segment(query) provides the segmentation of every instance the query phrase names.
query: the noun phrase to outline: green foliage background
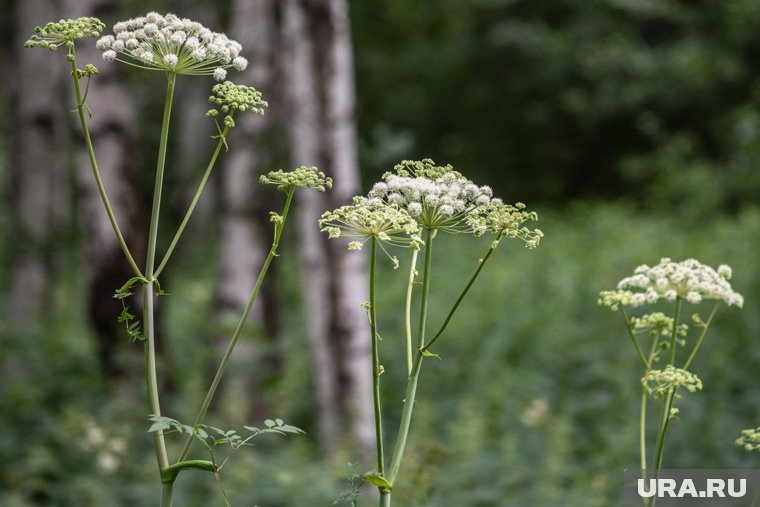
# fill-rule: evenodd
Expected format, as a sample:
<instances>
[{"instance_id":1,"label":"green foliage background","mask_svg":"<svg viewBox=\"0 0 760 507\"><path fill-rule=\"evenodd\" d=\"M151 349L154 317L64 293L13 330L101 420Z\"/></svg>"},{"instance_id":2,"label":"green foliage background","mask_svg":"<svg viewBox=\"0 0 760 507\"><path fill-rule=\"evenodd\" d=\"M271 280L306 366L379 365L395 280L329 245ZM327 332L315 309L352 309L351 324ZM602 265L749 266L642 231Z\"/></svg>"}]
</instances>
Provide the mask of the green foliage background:
<instances>
[{"instance_id":1,"label":"green foliage background","mask_svg":"<svg viewBox=\"0 0 760 507\"><path fill-rule=\"evenodd\" d=\"M508 201L523 200L539 212L546 238L535 252L505 240L435 351L443 360L425 363L406 470L394 496L404 506L607 506L619 503L622 469L636 465L640 368L618 315L596 305L596 296L641 263L655 263L662 256L733 266L735 288L745 296L745 309L721 309L694 367L706 389L681 401L681 415L668 438L667 466L705 468L754 467L760 459L733 446L740 429L760 424L760 347L760 277L759 134L760 5L750 0L704 1L593 0L588 2L496 0L352 1L357 72L362 166L368 184L400 158L429 157L452 164L478 182L492 184ZM58 248L65 278L51 298L49 319L12 330L0 320L0 506L56 506L153 505L155 497L154 464L142 395L128 399L101 377L84 311L70 295L82 289L75 236ZM280 347L287 373L262 393L274 414L312 434L287 440L263 437L252 451L241 453L226 480L234 505L327 506L347 487L348 462L356 458L348 447L324 456L314 444L311 365L300 308L296 255L292 242L283 248L280 299L289 313ZM185 252L164 307L164 331L179 391L167 415L187 418L185 403L195 407L207 356L217 353L209 344L215 255L211 241ZM454 299L487 243L453 236L439 241L435 264L433 323ZM388 422L397 420L401 407L404 373L402 314L381 313L385 395ZM178 481L177 506L221 505L212 482L189 472ZM250 395L229 384L211 422L228 427L250 423L241 409ZM402 307L405 258L398 273L385 266L380 310ZM524 415L539 399L549 410L532 420ZM138 375L123 392L143 393ZM122 361L140 360L125 342ZM266 347L261 329L247 337ZM359 505L373 505L366 494Z\"/></svg>"}]
</instances>

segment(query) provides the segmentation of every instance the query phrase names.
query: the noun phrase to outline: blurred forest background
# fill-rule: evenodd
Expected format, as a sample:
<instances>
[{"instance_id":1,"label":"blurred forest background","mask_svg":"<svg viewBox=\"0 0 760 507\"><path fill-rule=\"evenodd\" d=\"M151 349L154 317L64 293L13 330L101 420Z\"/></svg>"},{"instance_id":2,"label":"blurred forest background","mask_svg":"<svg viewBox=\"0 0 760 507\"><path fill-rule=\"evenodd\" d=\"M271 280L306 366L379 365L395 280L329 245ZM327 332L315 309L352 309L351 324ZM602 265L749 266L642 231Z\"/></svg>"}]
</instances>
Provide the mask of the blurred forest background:
<instances>
[{"instance_id":1,"label":"blurred forest background","mask_svg":"<svg viewBox=\"0 0 760 507\"><path fill-rule=\"evenodd\" d=\"M154 506L157 493L154 458L147 428L140 344L129 343L115 320L120 308L112 294L130 275L107 223L83 152L64 55L21 48L34 27L59 18L96 15L108 24L152 10L176 12L241 41L252 66L235 81L256 86L271 104L266 116L241 121L165 277L159 317L164 412L181 420L192 418L221 350L248 296L270 236L266 211L280 207L279 195L256 184L260 172L315 164L336 178L336 189L327 196L296 195L297 219L288 225L280 257L209 421L230 428L277 416L308 431L307 437L261 439L225 477L233 505L329 506L349 487L349 462L372 468L364 453L368 436L368 333L361 310L364 270L360 255L347 256L319 237L314 218L367 188L400 159L429 157L451 165L510 202L523 201L539 213L545 238L535 252L505 242L453 322L423 378L408 456L394 496L403 506L600 506L619 504L623 468L636 466L640 366L617 315L596 305L596 295L643 263L690 257L734 267L733 287L746 297L744 310L722 308L694 367L706 389L684 399L666 457L669 467L717 468L758 467L758 460L732 444L742 428L760 425L760 304L760 3L754 0L374 0L128 0L2 0L0 140L0 506ZM164 90L163 77L103 63L91 40L78 45L80 63L94 62L101 70L89 94L94 142L117 213L133 250L143 250ZM161 228L164 247L183 214L212 149L213 128L205 117L210 79L179 77ZM435 281L433 319L440 319L465 282L454 275L467 272L487 243L453 236L442 240ZM402 405L405 372L402 313L381 322L387 426L392 436ZM187 473L177 481L178 506L222 505L212 480ZM383 266L382 308L402 308L405 274ZM373 505L367 493L359 505Z\"/></svg>"}]
</instances>

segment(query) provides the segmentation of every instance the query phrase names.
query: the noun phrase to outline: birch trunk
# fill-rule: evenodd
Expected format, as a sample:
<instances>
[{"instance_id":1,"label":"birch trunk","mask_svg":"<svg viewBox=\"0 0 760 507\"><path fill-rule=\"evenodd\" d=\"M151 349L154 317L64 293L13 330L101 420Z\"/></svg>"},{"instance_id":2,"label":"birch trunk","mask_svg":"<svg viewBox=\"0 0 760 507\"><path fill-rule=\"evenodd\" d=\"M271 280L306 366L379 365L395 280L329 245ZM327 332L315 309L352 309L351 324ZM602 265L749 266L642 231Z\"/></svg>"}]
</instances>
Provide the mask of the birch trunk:
<instances>
[{"instance_id":1,"label":"birch trunk","mask_svg":"<svg viewBox=\"0 0 760 507\"><path fill-rule=\"evenodd\" d=\"M302 266L314 367L318 412L322 440L327 448L333 447L341 430L348 430L364 456L371 449L374 436L372 427L370 342L366 315L359 305L366 297L366 276L361 256L348 253L343 242L329 241L318 231L317 220L323 211L348 203L360 191L354 111L355 94L348 8L345 0L287 0L286 5L286 32L288 36L290 94L293 155L295 165L317 165L336 180L332 191L325 194L303 193L299 209Z\"/></svg>"},{"instance_id":2,"label":"birch trunk","mask_svg":"<svg viewBox=\"0 0 760 507\"><path fill-rule=\"evenodd\" d=\"M51 313L51 288L55 281L54 244L57 237L61 240L69 221L69 180L61 154L65 141L65 121L61 105L61 87L65 74L64 66L51 64L52 55L43 50L30 50L22 47L30 32L29 28L59 17L58 3L50 0L29 0L16 3L15 20L16 33L13 39L13 64L10 68L14 77L6 82L11 88L13 152L9 164L9 194L13 216L14 232L11 246L15 249L9 275L9 319L12 324L32 325Z\"/></svg>"},{"instance_id":3,"label":"birch trunk","mask_svg":"<svg viewBox=\"0 0 760 507\"><path fill-rule=\"evenodd\" d=\"M274 0L238 0L232 3L231 36L242 44L250 63L246 71L234 77L237 82L253 86L260 90L270 105L263 117L250 114L237 115L235 128L229 138L230 152L226 154L221 172L221 198L222 204L220 259L220 274L217 290L217 304L222 316L236 320L245 308L271 242L271 225L268 220L268 212L280 205L280 200L257 182L261 172L270 170L277 159L277 145L273 144L271 132L276 128L282 95L279 91L279 54L278 2ZM278 314L272 288L276 284L277 268L275 263L270 270L249 321L249 328L263 327L266 337L271 341L262 351L249 340L241 340L236 347L234 362L246 365L247 375L235 375L235 385L230 386L231 395L237 400L250 398L233 393L256 391L252 406L243 408L256 420L266 413L266 397L261 387L280 374L281 361L274 342L278 334Z\"/></svg>"}]
</instances>

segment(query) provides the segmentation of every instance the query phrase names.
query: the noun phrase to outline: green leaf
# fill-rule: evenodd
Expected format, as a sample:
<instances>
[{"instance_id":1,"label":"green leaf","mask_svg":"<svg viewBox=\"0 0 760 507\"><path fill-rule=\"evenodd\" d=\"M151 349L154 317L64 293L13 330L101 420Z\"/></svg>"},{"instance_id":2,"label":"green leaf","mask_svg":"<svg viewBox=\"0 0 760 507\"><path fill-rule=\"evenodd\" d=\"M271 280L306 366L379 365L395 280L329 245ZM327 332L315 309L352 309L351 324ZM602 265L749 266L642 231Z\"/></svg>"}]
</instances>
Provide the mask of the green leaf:
<instances>
[{"instance_id":1,"label":"green leaf","mask_svg":"<svg viewBox=\"0 0 760 507\"><path fill-rule=\"evenodd\" d=\"M441 359L439 355L437 354L435 354L426 349L419 349L423 357L427 357L436 358L440 360Z\"/></svg>"},{"instance_id":2,"label":"green leaf","mask_svg":"<svg viewBox=\"0 0 760 507\"><path fill-rule=\"evenodd\" d=\"M268 419L264 421L264 423L267 427L268 428L273 428L276 424L273 420L269 419Z\"/></svg>"},{"instance_id":3,"label":"green leaf","mask_svg":"<svg viewBox=\"0 0 760 507\"><path fill-rule=\"evenodd\" d=\"M366 481L378 487L386 490L391 491L393 487L379 472L368 472L361 477Z\"/></svg>"}]
</instances>

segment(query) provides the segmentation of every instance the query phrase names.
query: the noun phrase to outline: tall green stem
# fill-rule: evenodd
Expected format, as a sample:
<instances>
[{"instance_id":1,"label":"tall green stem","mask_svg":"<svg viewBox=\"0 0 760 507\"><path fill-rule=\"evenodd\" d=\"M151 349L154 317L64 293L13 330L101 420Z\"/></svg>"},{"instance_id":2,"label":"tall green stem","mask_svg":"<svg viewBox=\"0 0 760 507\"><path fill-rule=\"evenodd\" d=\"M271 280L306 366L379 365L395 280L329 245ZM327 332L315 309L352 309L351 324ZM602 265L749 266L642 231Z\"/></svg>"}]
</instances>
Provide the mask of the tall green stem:
<instances>
[{"instance_id":1,"label":"tall green stem","mask_svg":"<svg viewBox=\"0 0 760 507\"><path fill-rule=\"evenodd\" d=\"M390 474L387 480L394 486L399 473L410 429L414 406L418 381L423 359L422 353L418 351L415 356L412 371L408 378L399 430L395 443L390 466Z\"/></svg>"},{"instance_id":2,"label":"tall green stem","mask_svg":"<svg viewBox=\"0 0 760 507\"><path fill-rule=\"evenodd\" d=\"M162 494L161 507L172 507L173 486L174 482L162 482Z\"/></svg>"},{"instance_id":3,"label":"tall green stem","mask_svg":"<svg viewBox=\"0 0 760 507\"><path fill-rule=\"evenodd\" d=\"M390 507L391 505L391 492L389 491L381 491L380 494L380 507Z\"/></svg>"},{"instance_id":4,"label":"tall green stem","mask_svg":"<svg viewBox=\"0 0 760 507\"><path fill-rule=\"evenodd\" d=\"M410 430L419 376L423 358L422 354L419 349L414 356L414 360L408 378L399 430L396 439L390 465L390 475L387 480L394 485L399 472L406 444ZM422 347L425 342L425 331L430 288L432 252L434 231L426 228L425 245L425 256L423 280L423 287L420 310L420 321L419 325L418 348Z\"/></svg>"},{"instance_id":5,"label":"tall green stem","mask_svg":"<svg viewBox=\"0 0 760 507\"><path fill-rule=\"evenodd\" d=\"M378 473L384 477L384 457L381 404L380 395L380 375L382 374L379 356L379 350L376 311L375 285L376 275L376 262L377 240L374 236L371 239L370 273L369 286L370 310L370 322L372 353L373 377L373 395L376 441L377 459ZM381 496L383 491L381 488Z\"/></svg>"},{"instance_id":6,"label":"tall green stem","mask_svg":"<svg viewBox=\"0 0 760 507\"><path fill-rule=\"evenodd\" d=\"M77 104L77 109L90 162L99 192L107 213L110 222L118 240L120 246L135 276L140 278L144 278L133 257L124 239L107 195L96 160L92 143L84 111L85 106L80 87L74 48L73 45L69 51L71 57L72 73Z\"/></svg>"},{"instance_id":7,"label":"tall green stem","mask_svg":"<svg viewBox=\"0 0 760 507\"><path fill-rule=\"evenodd\" d=\"M418 336L418 347L422 347L425 342L425 338L426 324L430 286L430 270L432 255L432 242L435 234L434 230L427 228L425 239L425 256L423 282L422 297L420 309L420 314Z\"/></svg>"},{"instance_id":8,"label":"tall green stem","mask_svg":"<svg viewBox=\"0 0 760 507\"><path fill-rule=\"evenodd\" d=\"M416 264L419 251L418 248L413 248L407 287L405 310L405 327L406 335L407 357L407 363L408 369L407 374L410 375L412 370L413 354L413 349L412 344L413 340L411 326L411 308L414 282L416 275Z\"/></svg>"},{"instance_id":9,"label":"tall green stem","mask_svg":"<svg viewBox=\"0 0 760 507\"><path fill-rule=\"evenodd\" d=\"M646 439L646 418L648 399L648 392L645 386L642 385L642 389L640 415L640 462L644 480L646 477L647 462ZM653 338L648 358L645 362L645 368L647 373L651 368L651 365L656 353L659 342L658 335ZM632 335L634 334L626 315L626 323Z\"/></svg>"},{"instance_id":10,"label":"tall green stem","mask_svg":"<svg viewBox=\"0 0 760 507\"><path fill-rule=\"evenodd\" d=\"M157 164L156 175L148 241L145 276L149 283L144 285L144 306L143 323L146 336L145 346L146 366L146 375L149 405L152 414L160 416L161 412L159 400L155 346L154 303L154 265L161 201L162 188L169 128L176 75L168 72L167 77L168 81ZM153 435L159 469L163 469L169 466L169 462L163 432L157 430ZM171 488L168 493L169 505L171 501Z\"/></svg>"},{"instance_id":11,"label":"tall green stem","mask_svg":"<svg viewBox=\"0 0 760 507\"><path fill-rule=\"evenodd\" d=\"M665 437L669 424L673 402L675 395L675 387L668 391L664 402L656 446L656 450L654 466L655 471L660 471L664 452L664 447ZM682 299L679 296L676 300L675 312L670 342L669 366L673 366L675 362L675 352L678 328L682 303Z\"/></svg>"},{"instance_id":12,"label":"tall green stem","mask_svg":"<svg viewBox=\"0 0 760 507\"><path fill-rule=\"evenodd\" d=\"M252 309L269 268L272 262L277 255L277 251L296 187L287 189L287 196L282 215L282 220L275 225L274 239L266 259L260 271L255 285L245 309L228 344L213 380L208 390L194 421L194 426L199 424L203 421L219 384L228 364L234 349ZM191 446L195 439L189 435L177 461L181 463L187 456Z\"/></svg>"},{"instance_id":13,"label":"tall green stem","mask_svg":"<svg viewBox=\"0 0 760 507\"><path fill-rule=\"evenodd\" d=\"M226 137L230 130L230 126L226 126L219 137L219 141L192 201L163 258L153 276L157 279L165 267L187 225L192 214L199 200L222 148L225 144Z\"/></svg>"}]
</instances>

